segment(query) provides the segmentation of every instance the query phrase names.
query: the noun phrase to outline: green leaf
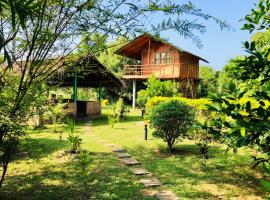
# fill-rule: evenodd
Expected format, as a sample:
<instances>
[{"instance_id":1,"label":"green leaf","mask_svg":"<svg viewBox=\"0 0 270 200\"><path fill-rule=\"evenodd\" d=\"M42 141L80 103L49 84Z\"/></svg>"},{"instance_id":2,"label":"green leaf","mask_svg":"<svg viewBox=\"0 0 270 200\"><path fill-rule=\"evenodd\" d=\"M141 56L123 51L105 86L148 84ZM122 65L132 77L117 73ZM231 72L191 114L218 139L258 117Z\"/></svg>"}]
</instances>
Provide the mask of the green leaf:
<instances>
[{"instance_id":1,"label":"green leaf","mask_svg":"<svg viewBox=\"0 0 270 200\"><path fill-rule=\"evenodd\" d=\"M245 127L241 127L240 130L241 137L242 135L244 137L246 134L246 128Z\"/></svg>"},{"instance_id":2,"label":"green leaf","mask_svg":"<svg viewBox=\"0 0 270 200\"><path fill-rule=\"evenodd\" d=\"M261 182L261 184L266 191L270 192L270 182L264 179L263 179L259 182Z\"/></svg>"}]
</instances>

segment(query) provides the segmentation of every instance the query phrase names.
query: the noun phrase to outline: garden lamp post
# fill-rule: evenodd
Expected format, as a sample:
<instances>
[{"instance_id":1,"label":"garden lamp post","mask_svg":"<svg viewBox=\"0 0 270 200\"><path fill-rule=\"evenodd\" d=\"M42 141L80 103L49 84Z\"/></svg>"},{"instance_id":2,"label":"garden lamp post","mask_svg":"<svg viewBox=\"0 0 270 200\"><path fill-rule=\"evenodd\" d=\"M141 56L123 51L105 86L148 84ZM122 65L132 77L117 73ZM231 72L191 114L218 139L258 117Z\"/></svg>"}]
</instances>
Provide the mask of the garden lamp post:
<instances>
[{"instance_id":1,"label":"garden lamp post","mask_svg":"<svg viewBox=\"0 0 270 200\"><path fill-rule=\"evenodd\" d=\"M144 140L147 140L148 134L148 126L147 128L148 124L148 120L145 120L144 123Z\"/></svg>"}]
</instances>

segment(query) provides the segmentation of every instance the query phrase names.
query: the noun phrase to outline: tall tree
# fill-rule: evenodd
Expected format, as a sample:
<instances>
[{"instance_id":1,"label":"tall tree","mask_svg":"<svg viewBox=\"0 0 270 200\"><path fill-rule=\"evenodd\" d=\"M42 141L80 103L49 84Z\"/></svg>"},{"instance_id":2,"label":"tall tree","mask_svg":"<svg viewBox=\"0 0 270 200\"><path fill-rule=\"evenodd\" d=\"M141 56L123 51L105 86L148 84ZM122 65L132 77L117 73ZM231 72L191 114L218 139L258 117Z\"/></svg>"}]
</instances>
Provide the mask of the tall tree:
<instances>
[{"instance_id":1,"label":"tall tree","mask_svg":"<svg viewBox=\"0 0 270 200\"><path fill-rule=\"evenodd\" d=\"M200 79L201 79L200 83L198 87L198 96L201 97L206 97L209 93L213 93L217 92L217 72L214 71L212 67L206 66L200 66L199 75Z\"/></svg>"},{"instance_id":2,"label":"tall tree","mask_svg":"<svg viewBox=\"0 0 270 200\"><path fill-rule=\"evenodd\" d=\"M244 43L245 49L249 54L236 62L234 68L234 72L237 72L237 76L242 83L238 85L231 83L228 88L226 94L218 94L212 95L213 104L209 106L209 111L215 112L215 116L212 120L208 120L202 127L206 129L209 132L220 137L222 141L227 142L228 145L235 150L240 147L247 146L255 148L261 152L266 154L267 158L255 158L255 164L264 163L265 168L268 173L270 172L270 121L270 89L269 85L270 81L270 61L269 57L270 53L270 46L254 40L253 41ZM252 10L251 13L246 16L246 23L242 29L252 32L256 30L267 31L270 26L270 17L269 13L270 7L270 0L260 0L255 9ZM262 180L263 185L270 191L270 183L265 180ZM256 88L249 86L256 81Z\"/></svg>"}]
</instances>

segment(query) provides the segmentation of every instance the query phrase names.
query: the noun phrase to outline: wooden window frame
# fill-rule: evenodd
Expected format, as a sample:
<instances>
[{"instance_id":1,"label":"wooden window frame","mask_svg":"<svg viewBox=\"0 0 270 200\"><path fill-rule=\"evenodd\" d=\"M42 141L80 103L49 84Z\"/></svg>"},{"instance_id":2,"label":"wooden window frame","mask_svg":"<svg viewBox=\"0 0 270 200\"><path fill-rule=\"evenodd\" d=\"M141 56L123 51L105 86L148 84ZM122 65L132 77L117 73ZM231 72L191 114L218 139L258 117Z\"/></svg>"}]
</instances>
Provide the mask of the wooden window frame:
<instances>
[{"instance_id":1,"label":"wooden window frame","mask_svg":"<svg viewBox=\"0 0 270 200\"><path fill-rule=\"evenodd\" d=\"M162 65L174 64L173 63L173 52L171 51L167 51L165 52L156 52L155 55L155 64ZM169 55L171 56L168 56Z\"/></svg>"}]
</instances>

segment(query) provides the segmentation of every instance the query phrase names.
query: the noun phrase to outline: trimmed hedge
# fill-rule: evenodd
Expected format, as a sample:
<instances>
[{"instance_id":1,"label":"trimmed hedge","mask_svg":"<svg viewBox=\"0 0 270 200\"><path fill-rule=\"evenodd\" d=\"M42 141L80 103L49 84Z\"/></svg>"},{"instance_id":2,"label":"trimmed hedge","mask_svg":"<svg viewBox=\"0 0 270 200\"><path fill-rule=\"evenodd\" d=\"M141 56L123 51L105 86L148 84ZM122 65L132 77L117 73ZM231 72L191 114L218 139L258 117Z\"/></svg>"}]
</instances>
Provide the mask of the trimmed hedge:
<instances>
[{"instance_id":1,"label":"trimmed hedge","mask_svg":"<svg viewBox=\"0 0 270 200\"><path fill-rule=\"evenodd\" d=\"M154 107L158 105L163 102L167 102L168 101L173 100L185 103L186 104L191 107L195 108L197 110L206 110L206 106L207 104L211 104L211 102L210 100L205 98L197 99L190 99L182 97L164 97L156 96L158 97L154 97L148 100L146 104L146 110L148 111L152 109Z\"/></svg>"}]
</instances>

